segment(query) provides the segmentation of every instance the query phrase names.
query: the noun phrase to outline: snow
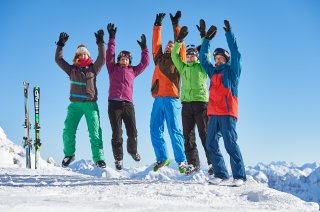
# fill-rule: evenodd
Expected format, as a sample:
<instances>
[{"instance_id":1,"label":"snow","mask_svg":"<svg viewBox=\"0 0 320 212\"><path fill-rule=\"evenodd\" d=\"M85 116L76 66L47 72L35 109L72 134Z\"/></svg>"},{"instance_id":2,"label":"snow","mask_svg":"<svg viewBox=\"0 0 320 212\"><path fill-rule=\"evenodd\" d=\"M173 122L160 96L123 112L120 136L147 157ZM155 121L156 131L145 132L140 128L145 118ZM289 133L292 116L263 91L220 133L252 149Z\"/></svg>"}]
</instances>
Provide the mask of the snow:
<instances>
[{"instance_id":1,"label":"snow","mask_svg":"<svg viewBox=\"0 0 320 212\"><path fill-rule=\"evenodd\" d=\"M41 161L41 169L25 169L24 149L11 142L0 127L0 211L31 211L35 212L66 211L215 211L267 211L271 210L282 211L319 211L319 205L314 202L306 202L291 194L282 192L268 187L271 181L274 185L284 185L284 178L296 183L297 178L304 180L304 184L296 184L310 187L298 187L302 189L310 189L312 195L318 195L318 189L312 190L312 186L319 185L320 167L317 163L299 167L289 163L273 164L268 165L260 164L255 167L247 167L248 180L243 187L234 187L231 179L218 186L207 184L208 176L205 169L191 176L180 175L175 164L163 168L153 173L151 165L136 167L126 167L121 171L117 171L112 167L101 169L95 167L92 161L86 160L76 161L66 169L56 166L53 158Z\"/></svg>"}]
</instances>

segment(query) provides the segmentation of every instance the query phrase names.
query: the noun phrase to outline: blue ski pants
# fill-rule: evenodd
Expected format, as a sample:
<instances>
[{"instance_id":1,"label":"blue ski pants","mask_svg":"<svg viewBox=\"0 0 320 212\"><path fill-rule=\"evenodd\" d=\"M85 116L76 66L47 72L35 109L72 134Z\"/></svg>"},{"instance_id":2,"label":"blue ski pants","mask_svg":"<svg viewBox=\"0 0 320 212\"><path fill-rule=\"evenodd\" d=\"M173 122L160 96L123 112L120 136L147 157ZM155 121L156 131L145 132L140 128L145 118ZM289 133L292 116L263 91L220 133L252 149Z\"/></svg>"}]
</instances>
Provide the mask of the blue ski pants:
<instances>
[{"instance_id":1,"label":"blue ski pants","mask_svg":"<svg viewBox=\"0 0 320 212\"><path fill-rule=\"evenodd\" d=\"M185 161L186 159L184 148L184 139L181 128L178 118L178 114L180 113L181 108L181 104L178 98L170 97L156 97L154 101L152 110L151 114L150 129L151 139L157 160L162 162L168 159L167 147L164 138L164 121L166 121L169 134L171 141L172 146L175 160L178 163Z\"/></svg>"},{"instance_id":2,"label":"blue ski pants","mask_svg":"<svg viewBox=\"0 0 320 212\"><path fill-rule=\"evenodd\" d=\"M219 144L219 139L222 135L224 141L224 145L228 154L229 154L232 173L234 179L241 179L246 180L246 176L245 171L243 159L237 142L236 123L236 119L231 116L220 116L212 115L214 116L209 116L208 129L206 144L210 159L213 165L214 176L218 178L225 179L229 178L228 172L222 155L220 151Z\"/></svg>"}]
</instances>

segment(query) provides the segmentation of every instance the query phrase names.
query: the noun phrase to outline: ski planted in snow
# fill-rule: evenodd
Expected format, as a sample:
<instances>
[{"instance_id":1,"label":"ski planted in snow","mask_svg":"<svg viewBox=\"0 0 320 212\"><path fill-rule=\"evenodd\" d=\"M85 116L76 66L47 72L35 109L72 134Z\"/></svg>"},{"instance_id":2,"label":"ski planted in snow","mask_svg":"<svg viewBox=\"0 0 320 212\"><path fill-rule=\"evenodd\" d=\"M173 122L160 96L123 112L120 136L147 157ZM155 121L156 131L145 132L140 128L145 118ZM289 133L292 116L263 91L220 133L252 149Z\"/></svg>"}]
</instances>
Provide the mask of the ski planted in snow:
<instances>
[{"instance_id":1,"label":"ski planted in snow","mask_svg":"<svg viewBox=\"0 0 320 212\"><path fill-rule=\"evenodd\" d=\"M41 146L40 137L40 115L39 111L40 107L40 88L39 86L35 86L33 90L34 98L35 119L34 127L35 131L34 150L35 148L35 169L39 168L40 166L39 161L40 163L40 150Z\"/></svg>"},{"instance_id":2,"label":"ski planted in snow","mask_svg":"<svg viewBox=\"0 0 320 212\"><path fill-rule=\"evenodd\" d=\"M26 150L26 168L31 168L31 159L30 155L32 146L32 140L30 137L30 133L31 125L29 117L29 110L28 99L28 95L29 83L25 81L23 82L24 90L24 100L25 118L24 125L23 125L25 129L25 134L23 138L23 143L24 147Z\"/></svg>"}]
</instances>

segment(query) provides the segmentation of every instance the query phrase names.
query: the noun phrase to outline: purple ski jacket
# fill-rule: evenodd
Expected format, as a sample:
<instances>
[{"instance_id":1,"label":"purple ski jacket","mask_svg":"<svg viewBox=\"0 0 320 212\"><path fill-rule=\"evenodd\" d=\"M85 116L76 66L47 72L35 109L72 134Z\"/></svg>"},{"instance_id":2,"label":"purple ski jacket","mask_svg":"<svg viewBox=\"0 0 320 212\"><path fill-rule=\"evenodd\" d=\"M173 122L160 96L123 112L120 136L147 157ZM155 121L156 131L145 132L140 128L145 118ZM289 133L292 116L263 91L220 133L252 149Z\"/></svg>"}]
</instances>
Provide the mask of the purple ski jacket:
<instances>
[{"instance_id":1,"label":"purple ski jacket","mask_svg":"<svg viewBox=\"0 0 320 212\"><path fill-rule=\"evenodd\" d=\"M115 99L120 99L128 101L133 102L132 96L133 92L133 85L135 77L142 73L150 63L150 59L149 52L148 48L143 49L141 55L141 59L140 63L136 66L130 66L126 68L121 67L118 63L115 62L115 38L109 38L108 47L106 53L106 65L108 70L110 83L108 100Z\"/></svg>"}]
</instances>

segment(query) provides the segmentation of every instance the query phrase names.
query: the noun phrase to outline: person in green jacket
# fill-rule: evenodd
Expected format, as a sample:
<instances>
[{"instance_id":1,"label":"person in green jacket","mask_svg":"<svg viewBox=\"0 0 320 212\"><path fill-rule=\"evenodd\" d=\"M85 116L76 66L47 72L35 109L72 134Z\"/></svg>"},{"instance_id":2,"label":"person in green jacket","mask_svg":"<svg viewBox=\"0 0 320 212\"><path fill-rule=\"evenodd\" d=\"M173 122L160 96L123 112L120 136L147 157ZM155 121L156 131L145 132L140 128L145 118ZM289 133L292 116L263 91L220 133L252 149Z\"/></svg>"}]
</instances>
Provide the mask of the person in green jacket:
<instances>
[{"instance_id":1,"label":"person in green jacket","mask_svg":"<svg viewBox=\"0 0 320 212\"><path fill-rule=\"evenodd\" d=\"M206 148L207 122L208 121L207 112L208 95L207 88L207 82L208 76L200 64L198 57L199 52L195 45L191 45L187 46L186 55L187 63L183 62L180 57L179 54L183 39L188 35L188 28L183 26L178 37L179 38L175 41L171 56L173 61L182 79L181 99L182 103L182 115L183 133L185 141L184 145L188 164L186 174L189 175L200 170L200 160L196 142L195 131L195 125L197 125L198 131L206 156L209 167L208 171L209 175L213 174L212 166ZM205 37L206 32L205 27L205 23L202 19L200 22L200 26L196 26L200 32L201 38Z\"/></svg>"}]
</instances>

